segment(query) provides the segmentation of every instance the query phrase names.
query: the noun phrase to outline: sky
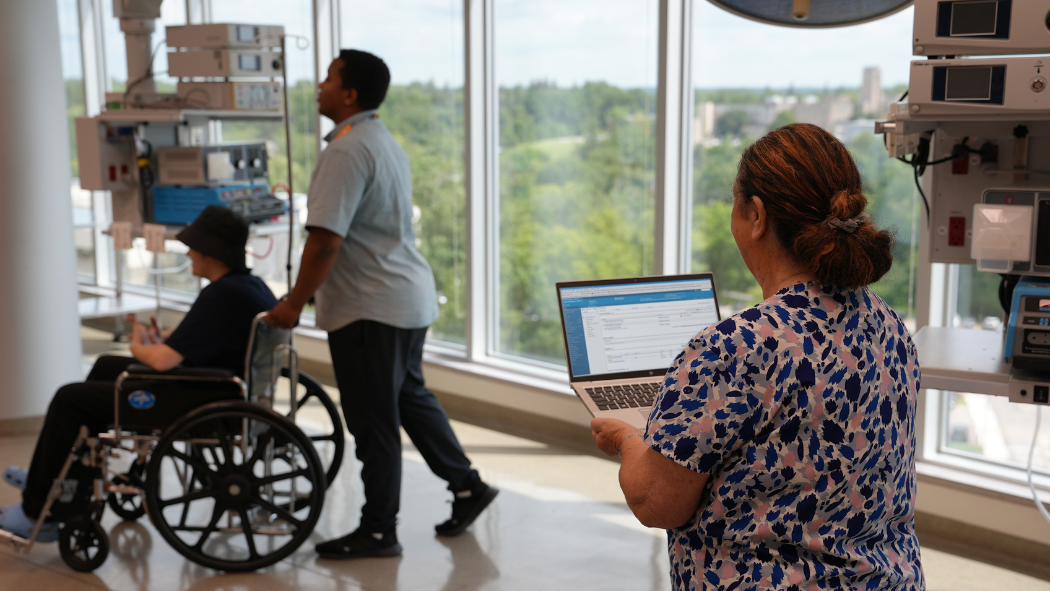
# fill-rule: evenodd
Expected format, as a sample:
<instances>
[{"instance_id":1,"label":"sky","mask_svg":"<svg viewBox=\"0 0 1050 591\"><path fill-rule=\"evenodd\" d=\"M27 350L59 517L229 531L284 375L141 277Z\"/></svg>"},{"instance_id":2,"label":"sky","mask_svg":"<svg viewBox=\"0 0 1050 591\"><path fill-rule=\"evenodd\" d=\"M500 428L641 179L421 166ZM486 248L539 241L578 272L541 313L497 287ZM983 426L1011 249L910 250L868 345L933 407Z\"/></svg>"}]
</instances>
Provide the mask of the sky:
<instances>
[{"instance_id":1,"label":"sky","mask_svg":"<svg viewBox=\"0 0 1050 591\"><path fill-rule=\"evenodd\" d=\"M701 0L694 2L694 85L703 88L815 88L858 87L864 66L880 66L884 86L906 83L911 55L911 8L876 22L834 29L794 29L757 23L729 13ZM656 87L658 0L495 0L495 62L500 86L512 86L543 80L562 85L577 85L589 81L603 81L620 87ZM388 61L395 84L425 80L459 87L463 81L463 45L462 0L341 0L341 45L374 52ZM310 0L212 0L214 22L281 23L287 33L313 37ZM58 0L64 72L67 77L81 76L76 0ZM105 18L107 65L111 78L126 79L124 44L116 17ZM313 76L313 47L289 50L290 78L294 80ZM185 24L185 2L167 0L161 5L164 24ZM167 69L162 54L154 65L157 72ZM111 0L104 0L104 14L112 15ZM160 26L153 43L164 39Z\"/></svg>"}]
</instances>

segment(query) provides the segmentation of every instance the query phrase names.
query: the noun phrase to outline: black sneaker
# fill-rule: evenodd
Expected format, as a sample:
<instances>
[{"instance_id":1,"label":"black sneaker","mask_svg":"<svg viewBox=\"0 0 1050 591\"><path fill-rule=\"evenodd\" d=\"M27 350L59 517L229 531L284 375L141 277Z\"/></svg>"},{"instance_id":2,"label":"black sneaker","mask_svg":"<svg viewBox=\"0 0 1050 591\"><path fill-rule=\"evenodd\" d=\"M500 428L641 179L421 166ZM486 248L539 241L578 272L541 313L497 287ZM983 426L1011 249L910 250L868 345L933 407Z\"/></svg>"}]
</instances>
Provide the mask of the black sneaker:
<instances>
[{"instance_id":1,"label":"black sneaker","mask_svg":"<svg viewBox=\"0 0 1050 591\"><path fill-rule=\"evenodd\" d=\"M480 481L474 490L463 491L455 493L451 518L443 523L436 525L435 529L438 535L450 537L463 533L477 518L481 513L494 499L499 491L495 488L490 486Z\"/></svg>"},{"instance_id":2,"label":"black sneaker","mask_svg":"<svg viewBox=\"0 0 1050 591\"><path fill-rule=\"evenodd\" d=\"M372 557L393 557L402 555L402 548L397 540L396 532L392 531L384 534L376 534L364 532L360 527L353 532L341 538L317 544L315 548L321 558L332 559L350 559Z\"/></svg>"}]
</instances>

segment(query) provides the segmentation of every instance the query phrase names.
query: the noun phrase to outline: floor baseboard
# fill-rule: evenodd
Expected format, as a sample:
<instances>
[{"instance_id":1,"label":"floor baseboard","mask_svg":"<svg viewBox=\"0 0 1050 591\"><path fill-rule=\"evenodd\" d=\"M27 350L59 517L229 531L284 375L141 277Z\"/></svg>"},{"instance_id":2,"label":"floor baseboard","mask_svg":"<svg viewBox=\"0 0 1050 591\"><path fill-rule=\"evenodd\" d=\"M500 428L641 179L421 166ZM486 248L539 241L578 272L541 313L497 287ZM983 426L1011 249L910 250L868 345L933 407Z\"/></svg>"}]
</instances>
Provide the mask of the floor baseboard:
<instances>
[{"instance_id":1,"label":"floor baseboard","mask_svg":"<svg viewBox=\"0 0 1050 591\"><path fill-rule=\"evenodd\" d=\"M26 417L0 420L0 437L35 435L39 433L44 423L44 416Z\"/></svg>"},{"instance_id":2,"label":"floor baseboard","mask_svg":"<svg viewBox=\"0 0 1050 591\"><path fill-rule=\"evenodd\" d=\"M937 550L1013 571L1044 580L1050 581L1050 566L1045 558L1050 555L1050 546L933 515L917 512L915 517L916 531L921 547Z\"/></svg>"}]
</instances>

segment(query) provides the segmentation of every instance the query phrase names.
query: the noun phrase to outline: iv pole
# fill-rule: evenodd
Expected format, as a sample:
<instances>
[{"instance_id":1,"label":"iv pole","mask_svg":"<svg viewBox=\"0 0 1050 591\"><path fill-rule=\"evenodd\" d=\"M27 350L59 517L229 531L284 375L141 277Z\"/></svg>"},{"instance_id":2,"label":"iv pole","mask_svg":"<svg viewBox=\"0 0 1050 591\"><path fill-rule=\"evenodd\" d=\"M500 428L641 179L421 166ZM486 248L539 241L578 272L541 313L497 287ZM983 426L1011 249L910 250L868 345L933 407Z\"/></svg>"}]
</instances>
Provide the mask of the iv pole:
<instances>
[{"instance_id":1,"label":"iv pole","mask_svg":"<svg viewBox=\"0 0 1050 591\"><path fill-rule=\"evenodd\" d=\"M290 112L288 87L286 35L281 34L281 58L283 85L283 94L284 120L286 140L287 172L287 179L289 203L289 227L288 254L286 263L287 285L287 292L290 296L293 287L292 272L292 258L294 250L296 225L295 218L295 209L293 188L293 172L292 149L290 127Z\"/></svg>"}]
</instances>

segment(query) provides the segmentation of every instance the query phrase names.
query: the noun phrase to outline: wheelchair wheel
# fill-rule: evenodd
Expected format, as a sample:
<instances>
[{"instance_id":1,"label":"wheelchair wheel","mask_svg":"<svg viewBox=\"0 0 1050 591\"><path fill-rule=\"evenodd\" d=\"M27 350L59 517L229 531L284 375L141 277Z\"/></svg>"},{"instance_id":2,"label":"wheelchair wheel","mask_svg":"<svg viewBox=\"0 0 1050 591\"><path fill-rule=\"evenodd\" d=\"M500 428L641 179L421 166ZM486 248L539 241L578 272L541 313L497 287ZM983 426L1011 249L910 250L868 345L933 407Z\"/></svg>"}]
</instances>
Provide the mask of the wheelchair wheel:
<instances>
[{"instance_id":1,"label":"wheelchair wheel","mask_svg":"<svg viewBox=\"0 0 1050 591\"><path fill-rule=\"evenodd\" d=\"M86 515L81 515L72 518L64 525L59 534L59 549L62 560L72 569L81 572L91 572L103 564L109 554L109 542L108 537L101 525Z\"/></svg>"},{"instance_id":2,"label":"wheelchair wheel","mask_svg":"<svg viewBox=\"0 0 1050 591\"><path fill-rule=\"evenodd\" d=\"M110 493L107 499L108 504L115 514L125 521L136 521L146 513L145 508L142 502L142 494ZM135 463L131 465L127 474L117 475L112 479L114 484L139 487L140 491L143 487L142 478L145 468L145 463Z\"/></svg>"},{"instance_id":3,"label":"wheelchair wheel","mask_svg":"<svg viewBox=\"0 0 1050 591\"><path fill-rule=\"evenodd\" d=\"M321 512L326 484L324 472L311 440L287 418L255 404L237 401L214 403L198 408L167 429L155 447L147 469L146 486L147 509L154 525L165 540L183 556L203 566L226 571L251 571L271 565L294 552L309 537Z\"/></svg>"},{"instance_id":4,"label":"wheelchair wheel","mask_svg":"<svg viewBox=\"0 0 1050 591\"><path fill-rule=\"evenodd\" d=\"M327 485L331 486L341 466L345 447L344 430L338 407L316 379L303 372L299 372L298 382L305 387L305 391L297 400L297 412L302 411L307 404L319 403L327 415L327 418L319 421L301 420L296 423L312 440L325 469ZM286 378L290 375L289 368L283 367L281 376ZM286 416L291 416L289 411Z\"/></svg>"}]
</instances>

